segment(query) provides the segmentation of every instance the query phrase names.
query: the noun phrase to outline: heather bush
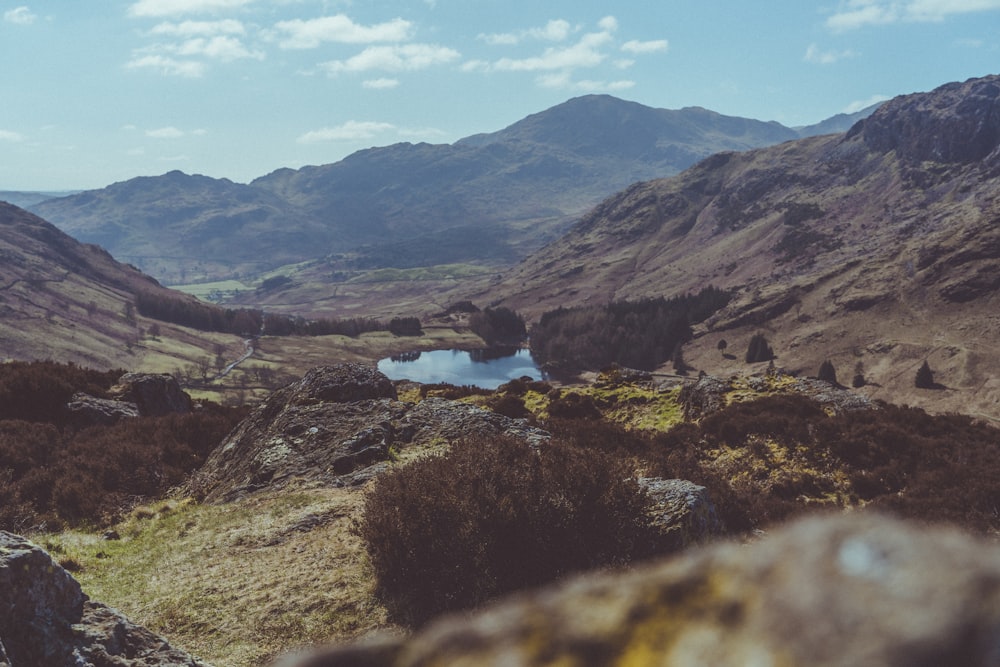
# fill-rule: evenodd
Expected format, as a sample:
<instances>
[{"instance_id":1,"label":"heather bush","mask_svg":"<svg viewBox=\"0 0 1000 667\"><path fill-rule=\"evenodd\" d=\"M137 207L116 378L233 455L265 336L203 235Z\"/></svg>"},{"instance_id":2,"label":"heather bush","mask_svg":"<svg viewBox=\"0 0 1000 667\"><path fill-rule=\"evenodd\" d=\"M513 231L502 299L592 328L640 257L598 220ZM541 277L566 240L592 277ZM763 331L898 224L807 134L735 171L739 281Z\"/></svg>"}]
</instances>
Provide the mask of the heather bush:
<instances>
[{"instance_id":1,"label":"heather bush","mask_svg":"<svg viewBox=\"0 0 1000 667\"><path fill-rule=\"evenodd\" d=\"M6 370L0 377L1 392L17 386L35 398L35 407L24 415L37 421L0 419L0 529L23 532L32 528L56 529L65 523L100 523L113 519L135 501L157 496L182 483L188 474L203 463L206 457L246 412L207 404L194 413L125 420L111 426L92 426L79 429L67 420L62 407L75 390L99 394L111 384L110 376L69 366L45 363Z\"/></svg>"},{"instance_id":2,"label":"heather bush","mask_svg":"<svg viewBox=\"0 0 1000 667\"><path fill-rule=\"evenodd\" d=\"M666 548L643 517L649 502L626 467L618 460L553 442L536 451L521 441L501 436L469 438L455 443L447 455L417 461L382 477L366 496L364 514L356 528L365 542L375 572L379 593L402 621L419 625L442 612L473 607L501 594L549 582L568 573L597 567L621 565Z\"/></svg>"}]
</instances>

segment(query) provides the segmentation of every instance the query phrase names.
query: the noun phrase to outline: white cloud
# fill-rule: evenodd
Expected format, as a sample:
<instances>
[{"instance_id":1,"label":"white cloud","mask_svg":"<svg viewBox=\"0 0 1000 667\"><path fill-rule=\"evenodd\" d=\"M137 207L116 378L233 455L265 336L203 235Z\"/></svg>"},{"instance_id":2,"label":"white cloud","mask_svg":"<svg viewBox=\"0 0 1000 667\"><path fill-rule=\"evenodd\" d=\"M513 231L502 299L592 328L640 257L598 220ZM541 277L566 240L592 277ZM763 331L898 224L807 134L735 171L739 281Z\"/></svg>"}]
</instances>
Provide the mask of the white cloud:
<instances>
[{"instance_id":1,"label":"white cloud","mask_svg":"<svg viewBox=\"0 0 1000 667\"><path fill-rule=\"evenodd\" d=\"M159 24L150 30L150 34L161 36L169 36L186 38L195 37L208 37L218 35L245 35L246 31L244 24L238 20L228 19L217 21L186 21L179 23L164 22Z\"/></svg>"},{"instance_id":2,"label":"white cloud","mask_svg":"<svg viewBox=\"0 0 1000 667\"><path fill-rule=\"evenodd\" d=\"M572 33L572 26L568 21L561 19L547 21L545 26L538 28L532 28L512 33L481 34L476 37L492 45L515 45L528 38L556 42L563 41Z\"/></svg>"},{"instance_id":3,"label":"white cloud","mask_svg":"<svg viewBox=\"0 0 1000 667\"><path fill-rule=\"evenodd\" d=\"M132 17L160 17L201 13L213 13L221 11L236 9L250 4L255 0L139 0L130 6L129 13Z\"/></svg>"},{"instance_id":4,"label":"white cloud","mask_svg":"<svg viewBox=\"0 0 1000 667\"><path fill-rule=\"evenodd\" d=\"M239 39L229 36L218 35L209 39L203 38L194 38L178 44L164 46L165 50L185 57L202 56L218 59L224 62L230 62L234 60L246 58L261 60L264 58L264 53L259 51L251 51L245 47Z\"/></svg>"},{"instance_id":5,"label":"white cloud","mask_svg":"<svg viewBox=\"0 0 1000 667\"><path fill-rule=\"evenodd\" d=\"M849 104L843 111L843 113L850 114L855 113L875 104L888 100L890 97L880 94L876 94L867 99L855 101Z\"/></svg>"},{"instance_id":6,"label":"white cloud","mask_svg":"<svg viewBox=\"0 0 1000 667\"><path fill-rule=\"evenodd\" d=\"M645 41L631 40L626 42L622 45L621 50L633 54L644 54L667 51L669 47L668 40L657 40Z\"/></svg>"},{"instance_id":7,"label":"white cloud","mask_svg":"<svg viewBox=\"0 0 1000 667\"><path fill-rule=\"evenodd\" d=\"M462 64L460 68L462 72L488 72L492 67L488 61L480 60L471 60Z\"/></svg>"},{"instance_id":8,"label":"white cloud","mask_svg":"<svg viewBox=\"0 0 1000 667\"><path fill-rule=\"evenodd\" d=\"M12 131L4 130L0 130L0 141L19 142L24 140L24 136L19 133Z\"/></svg>"},{"instance_id":9,"label":"white cloud","mask_svg":"<svg viewBox=\"0 0 1000 667\"><path fill-rule=\"evenodd\" d=\"M930 22L941 21L951 15L987 11L1000 10L1000 0L842 0L836 12L829 17L826 22L827 27L837 32L855 29L870 25L883 25L902 21L921 22Z\"/></svg>"},{"instance_id":10,"label":"white cloud","mask_svg":"<svg viewBox=\"0 0 1000 667\"><path fill-rule=\"evenodd\" d=\"M21 6L5 11L2 19L6 22L19 25L30 25L36 20L37 16L26 6Z\"/></svg>"},{"instance_id":11,"label":"white cloud","mask_svg":"<svg viewBox=\"0 0 1000 667\"><path fill-rule=\"evenodd\" d=\"M126 69L152 69L157 70L166 75L190 78L197 78L203 76L206 67L203 63L195 61L183 61L159 55L138 55L126 64Z\"/></svg>"},{"instance_id":12,"label":"white cloud","mask_svg":"<svg viewBox=\"0 0 1000 667\"><path fill-rule=\"evenodd\" d=\"M369 80L363 81L362 86L368 89L390 89L398 87L400 83L398 79L388 78L378 78Z\"/></svg>"},{"instance_id":13,"label":"white cloud","mask_svg":"<svg viewBox=\"0 0 1000 667\"><path fill-rule=\"evenodd\" d=\"M460 54L452 48L427 44L408 44L404 45L380 46L368 47L358 54L346 60L331 61L319 64L330 76L343 72L358 72L374 70L395 71L406 71L423 69L436 65L446 64L460 58Z\"/></svg>"},{"instance_id":14,"label":"white cloud","mask_svg":"<svg viewBox=\"0 0 1000 667\"><path fill-rule=\"evenodd\" d=\"M858 56L857 52L849 49L842 51L823 51L815 44L810 44L802 58L807 62L818 64L832 64L840 60Z\"/></svg>"},{"instance_id":15,"label":"white cloud","mask_svg":"<svg viewBox=\"0 0 1000 667\"><path fill-rule=\"evenodd\" d=\"M172 126L168 126L160 128L146 131L145 133L148 137L160 139L167 139L180 138L186 135L184 131Z\"/></svg>"},{"instance_id":16,"label":"white cloud","mask_svg":"<svg viewBox=\"0 0 1000 667\"><path fill-rule=\"evenodd\" d=\"M397 42L409 39L412 28L412 23L399 17L383 23L366 26L356 24L346 15L338 15L306 20L297 19L276 23L274 30L282 35L279 42L280 47L286 49L306 49L315 48L326 42L350 43Z\"/></svg>"},{"instance_id":17,"label":"white cloud","mask_svg":"<svg viewBox=\"0 0 1000 667\"><path fill-rule=\"evenodd\" d=\"M494 63L493 68L502 71L537 71L567 69L573 69L583 67L593 67L602 63L608 56L600 49L611 40L611 35L607 32L587 33L574 45L562 48L551 47L545 50L542 55L520 59L502 58Z\"/></svg>"},{"instance_id":18,"label":"white cloud","mask_svg":"<svg viewBox=\"0 0 1000 667\"><path fill-rule=\"evenodd\" d=\"M613 16L607 16L598 21L598 26L603 30L609 32L613 32L617 31L618 27L618 23L617 19Z\"/></svg>"},{"instance_id":19,"label":"white cloud","mask_svg":"<svg viewBox=\"0 0 1000 667\"><path fill-rule=\"evenodd\" d=\"M538 77L537 82L539 86L546 88L568 90L582 92L609 92L625 90L635 86L635 82L630 80L604 81L587 80L573 81L569 71L543 74Z\"/></svg>"},{"instance_id":20,"label":"white cloud","mask_svg":"<svg viewBox=\"0 0 1000 667\"><path fill-rule=\"evenodd\" d=\"M389 123L370 121L355 121L351 120L335 127L328 127L308 132L298 137L297 143L304 144L318 143L326 141L359 140L371 139L382 133L396 130L396 126Z\"/></svg>"}]
</instances>

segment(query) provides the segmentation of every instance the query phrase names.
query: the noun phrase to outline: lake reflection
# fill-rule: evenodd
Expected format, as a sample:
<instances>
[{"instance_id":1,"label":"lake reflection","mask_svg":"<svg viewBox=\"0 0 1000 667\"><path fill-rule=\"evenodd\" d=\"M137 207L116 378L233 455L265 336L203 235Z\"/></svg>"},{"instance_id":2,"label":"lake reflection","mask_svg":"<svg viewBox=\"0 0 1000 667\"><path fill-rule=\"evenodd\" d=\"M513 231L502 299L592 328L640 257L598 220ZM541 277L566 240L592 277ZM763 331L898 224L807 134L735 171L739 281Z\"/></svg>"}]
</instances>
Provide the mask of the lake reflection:
<instances>
[{"instance_id":1,"label":"lake reflection","mask_svg":"<svg viewBox=\"0 0 1000 667\"><path fill-rule=\"evenodd\" d=\"M473 351L453 350L439 350L427 352L411 352L378 361L378 369L392 380L407 379L425 384L446 383L457 385L472 385L488 389L493 389L511 380L526 376L536 380L544 379L544 375L535 363L527 349L509 348L493 348Z\"/></svg>"}]
</instances>

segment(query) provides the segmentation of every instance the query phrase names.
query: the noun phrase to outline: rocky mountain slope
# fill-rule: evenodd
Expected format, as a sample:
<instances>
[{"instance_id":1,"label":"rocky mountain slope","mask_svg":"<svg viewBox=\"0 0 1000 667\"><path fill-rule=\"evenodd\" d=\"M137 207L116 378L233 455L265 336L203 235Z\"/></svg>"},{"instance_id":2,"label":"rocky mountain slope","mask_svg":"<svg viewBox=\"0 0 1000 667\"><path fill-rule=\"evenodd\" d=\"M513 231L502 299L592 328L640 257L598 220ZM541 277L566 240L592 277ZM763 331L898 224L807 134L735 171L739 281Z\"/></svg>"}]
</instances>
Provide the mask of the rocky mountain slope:
<instances>
[{"instance_id":1,"label":"rocky mountain slope","mask_svg":"<svg viewBox=\"0 0 1000 667\"><path fill-rule=\"evenodd\" d=\"M142 292L185 301L192 298L163 288L156 281L133 267L121 264L100 247L80 243L38 217L11 205L0 202L0 359L46 359L74 362L100 369L139 367L144 358L155 366L154 357L182 359L205 353L213 347L212 337L162 323L155 323L161 333L150 337L149 330L154 322L137 314L134 307L135 293Z\"/></svg>"},{"instance_id":2,"label":"rocky mountain slope","mask_svg":"<svg viewBox=\"0 0 1000 667\"><path fill-rule=\"evenodd\" d=\"M151 178L138 178L97 190L40 203L31 209L82 241L100 244L118 257L171 284L256 274L270 268L333 254L339 269L424 266L468 261L509 263L559 235L575 217L607 195L635 181L672 174L719 150L742 150L796 138L804 131L831 131L844 120L832 120L833 125L795 130L777 124L724 116L698 107L676 110L654 109L608 96L595 95L573 99L492 134L475 135L450 145L404 144L361 151L333 164L275 171L246 185L174 172Z\"/></svg>"},{"instance_id":3,"label":"rocky mountain slope","mask_svg":"<svg viewBox=\"0 0 1000 667\"><path fill-rule=\"evenodd\" d=\"M711 320L684 355L696 367L723 374L745 365L733 355L720 355L716 345L724 338L741 358L748 337L759 329L769 336L781 366L813 374L823 360L831 358L845 380L860 361L874 396L945 410L963 410L993 418L1000 418L999 342L1000 226L1000 76L989 76L893 99L843 135L809 138L744 153L720 153L675 177L636 184L601 203L564 236L521 264L481 298L503 298L503 303L534 317L555 307L685 293L711 284L738 292L728 308ZM937 373L938 391L914 391L914 373L925 358Z\"/></svg>"}]
</instances>

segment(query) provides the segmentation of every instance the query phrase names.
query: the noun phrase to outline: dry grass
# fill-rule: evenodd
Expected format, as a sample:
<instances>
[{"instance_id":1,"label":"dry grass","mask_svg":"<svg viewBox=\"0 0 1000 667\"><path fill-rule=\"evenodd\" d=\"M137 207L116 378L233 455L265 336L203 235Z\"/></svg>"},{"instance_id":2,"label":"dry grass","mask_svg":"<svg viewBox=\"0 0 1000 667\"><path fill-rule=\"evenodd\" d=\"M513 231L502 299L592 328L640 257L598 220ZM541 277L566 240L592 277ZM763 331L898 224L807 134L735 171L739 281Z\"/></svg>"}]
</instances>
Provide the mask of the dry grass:
<instances>
[{"instance_id":1,"label":"dry grass","mask_svg":"<svg viewBox=\"0 0 1000 667\"><path fill-rule=\"evenodd\" d=\"M349 640L388 626L384 608L373 598L371 577L363 544L349 529L360 510L361 493L342 489L306 488L265 494L224 505L199 505L189 500L171 500L139 508L117 528L123 539L109 542L92 533L72 532L44 537L41 544L62 558L80 564L76 575L88 596L122 610L132 620L169 638L171 642L217 667L246 667L263 664L279 654L306 645Z\"/></svg>"}]
</instances>

